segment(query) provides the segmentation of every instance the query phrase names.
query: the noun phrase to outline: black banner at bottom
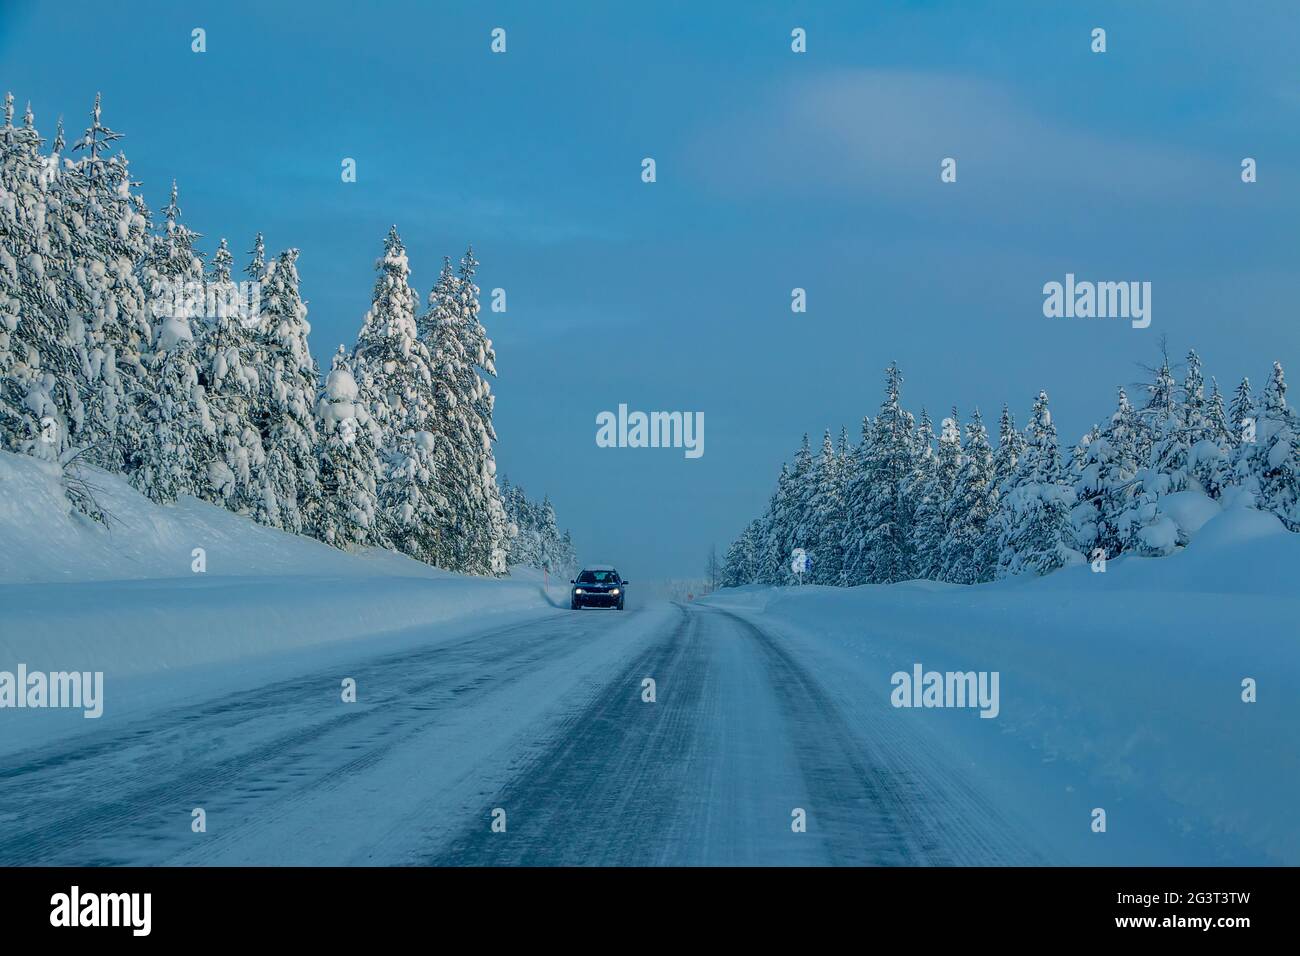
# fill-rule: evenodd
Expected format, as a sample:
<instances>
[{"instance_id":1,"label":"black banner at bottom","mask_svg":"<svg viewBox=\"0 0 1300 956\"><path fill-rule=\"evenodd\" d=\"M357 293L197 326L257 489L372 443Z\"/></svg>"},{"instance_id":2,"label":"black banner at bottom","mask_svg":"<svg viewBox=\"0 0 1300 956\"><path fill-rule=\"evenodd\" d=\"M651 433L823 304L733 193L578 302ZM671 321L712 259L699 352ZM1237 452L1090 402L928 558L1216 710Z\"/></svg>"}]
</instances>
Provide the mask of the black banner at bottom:
<instances>
[{"instance_id":1,"label":"black banner at bottom","mask_svg":"<svg viewBox=\"0 0 1300 956\"><path fill-rule=\"evenodd\" d=\"M910 926L925 942L1096 937L1185 940L1193 935L1229 944L1243 933L1278 934L1293 916L1285 912L1294 892L1294 870L1285 868L945 869L436 869L298 868L124 869L40 868L0 870L0 916L7 941L39 937L52 942L75 932L83 945L93 938L211 944L228 941L363 942L400 935L467 931L497 936L525 933L536 943L558 934L569 940L684 939L689 927L702 924L733 937L802 935L844 930L858 938Z\"/></svg>"}]
</instances>

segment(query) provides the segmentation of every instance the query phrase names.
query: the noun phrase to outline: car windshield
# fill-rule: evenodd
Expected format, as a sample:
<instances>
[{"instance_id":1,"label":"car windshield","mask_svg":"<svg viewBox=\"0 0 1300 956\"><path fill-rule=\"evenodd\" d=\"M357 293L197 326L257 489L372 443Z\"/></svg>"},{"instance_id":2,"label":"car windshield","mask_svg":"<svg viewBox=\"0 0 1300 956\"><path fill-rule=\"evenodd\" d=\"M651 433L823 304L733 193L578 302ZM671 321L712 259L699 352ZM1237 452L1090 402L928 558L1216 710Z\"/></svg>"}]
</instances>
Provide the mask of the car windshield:
<instances>
[{"instance_id":1,"label":"car windshield","mask_svg":"<svg viewBox=\"0 0 1300 956\"><path fill-rule=\"evenodd\" d=\"M578 579L579 583L588 584L610 584L617 583L618 579L617 572L610 570L587 570L582 572Z\"/></svg>"}]
</instances>

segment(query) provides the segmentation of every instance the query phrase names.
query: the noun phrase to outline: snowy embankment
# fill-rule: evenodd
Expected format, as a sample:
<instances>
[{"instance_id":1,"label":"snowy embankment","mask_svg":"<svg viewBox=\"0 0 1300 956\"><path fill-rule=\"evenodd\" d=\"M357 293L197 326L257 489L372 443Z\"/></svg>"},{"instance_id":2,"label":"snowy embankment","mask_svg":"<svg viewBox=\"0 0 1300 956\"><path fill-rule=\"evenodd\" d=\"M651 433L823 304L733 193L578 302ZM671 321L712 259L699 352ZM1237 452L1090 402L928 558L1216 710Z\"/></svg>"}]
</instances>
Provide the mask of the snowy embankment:
<instances>
[{"instance_id":1,"label":"snowy embankment","mask_svg":"<svg viewBox=\"0 0 1300 956\"><path fill-rule=\"evenodd\" d=\"M748 588L722 592L706 600L757 618L821 666L817 672L844 697L872 695L888 703L893 673L921 664L927 671L1000 671L1000 714L993 720L964 709L887 709L888 715L944 742L956 773L979 778L1016 821L1059 850L1059 860L1083 864L1300 863L1300 535L1290 534L1269 514L1235 507L1208 518L1185 550L1164 559L1114 559L1102 574L1077 566L1040 579L1019 579L969 587L923 582L852 588ZM1093 808L1106 809L1107 833L1091 832ZM1258 702L1243 702L1244 679L1257 681Z\"/></svg>"},{"instance_id":2,"label":"snowy embankment","mask_svg":"<svg viewBox=\"0 0 1300 956\"><path fill-rule=\"evenodd\" d=\"M311 539L266 528L212 505L188 498L168 507L155 506L118 476L87 470L99 504L114 517L107 529L72 511L62 493L57 466L0 451L0 671L26 664L29 670L103 671L109 691L106 717L122 710L127 698L111 689L131 682L130 709L200 693L221 693L295 668L294 655L309 652L314 663L360 653L356 639L364 637L367 652L456 636L485 623L542 614L552 607L542 592L540 575L494 580L444 573L391 552L344 553ZM100 721L58 722L65 730L88 729ZM21 732L0 741L0 749L29 739ZM9 729L21 712L9 711Z\"/></svg>"}]
</instances>

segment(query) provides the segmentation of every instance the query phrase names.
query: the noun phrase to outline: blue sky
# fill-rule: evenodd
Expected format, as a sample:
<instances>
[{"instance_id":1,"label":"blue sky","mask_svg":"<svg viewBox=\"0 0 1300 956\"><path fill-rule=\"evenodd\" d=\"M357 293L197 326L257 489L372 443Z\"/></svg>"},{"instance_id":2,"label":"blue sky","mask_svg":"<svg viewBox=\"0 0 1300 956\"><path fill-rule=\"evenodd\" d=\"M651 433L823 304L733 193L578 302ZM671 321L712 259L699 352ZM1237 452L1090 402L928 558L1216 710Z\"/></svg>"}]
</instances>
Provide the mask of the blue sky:
<instances>
[{"instance_id":1,"label":"blue sky","mask_svg":"<svg viewBox=\"0 0 1300 956\"><path fill-rule=\"evenodd\" d=\"M882 366L899 361L909 407L995 413L1008 400L1021 423L1037 389L1048 388L1064 439L1071 440L1110 411L1114 385L1136 381L1164 334L1175 356L1194 345L1227 390L1245 373L1260 381L1276 358L1300 375L1300 320L1294 305L1300 207L1300 18L1293 2L1257 2L1240 11L1217 3L1041 2L518 4L295 2L4 2L0 9L0 85L31 104L47 137L59 114L79 133L97 90L150 206L160 208L175 176L186 220L209 253L222 235L241 251L261 229L270 248L297 247L318 360L354 337L370 298L374 262L390 222L406 239L418 292L427 294L443 258L474 242L483 288L505 287L510 311L484 315L498 352L498 462L533 494L548 491L586 559L616 561L629 576L693 574L766 504L778 470L804 433L858 423L878 406ZM1153 325L1043 318L1042 285L1065 277L1153 282ZM706 455L689 461L679 451L597 448L595 415L622 402L634 409L704 411ZM939 161L958 159L958 183L939 183ZM790 289L808 289L808 313L790 313ZM1240 183L1241 159L1258 160L1259 183ZM808 53L790 52L790 29L808 30ZM1109 52L1091 54L1089 32L1105 27ZM642 157L657 159L658 183L640 182ZM489 32L507 29L508 53L492 55ZM342 158L357 159L358 182L340 182ZM192 28L207 30L207 53L190 52Z\"/></svg>"}]
</instances>

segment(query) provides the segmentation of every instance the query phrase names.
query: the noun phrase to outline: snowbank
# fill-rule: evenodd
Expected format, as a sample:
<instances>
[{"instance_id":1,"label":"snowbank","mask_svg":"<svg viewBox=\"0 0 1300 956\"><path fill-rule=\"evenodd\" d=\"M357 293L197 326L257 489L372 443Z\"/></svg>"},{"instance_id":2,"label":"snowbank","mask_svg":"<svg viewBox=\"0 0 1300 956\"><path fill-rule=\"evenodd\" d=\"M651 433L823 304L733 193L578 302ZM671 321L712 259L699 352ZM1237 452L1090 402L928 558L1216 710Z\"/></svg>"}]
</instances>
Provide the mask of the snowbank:
<instances>
[{"instance_id":1,"label":"snowbank","mask_svg":"<svg viewBox=\"0 0 1300 956\"><path fill-rule=\"evenodd\" d=\"M429 577L438 573L417 562L382 550L351 556L312 539L267 528L213 505L187 497L168 507L156 506L120 477L92 469L83 470L96 490L96 500L115 518L108 530L73 511L61 489L61 471L55 464L0 451L0 583L40 583L159 578L200 577L191 571L194 548L204 548L208 577L296 574L396 575Z\"/></svg>"},{"instance_id":2,"label":"snowbank","mask_svg":"<svg viewBox=\"0 0 1300 956\"><path fill-rule=\"evenodd\" d=\"M458 622L502 614L535 615L551 610L537 578L528 572L503 581L444 573L388 551L347 554L313 540L266 528L218 507L189 498L163 508L139 494L119 476L88 470L98 501L115 519L107 529L72 511L62 493L57 466L0 451L0 671L23 663L33 670L104 671L106 683L203 665L245 665L252 659L384 634L410 632L412 640L432 641L465 630ZM205 570L196 570L196 550L200 551Z\"/></svg>"},{"instance_id":3,"label":"snowbank","mask_svg":"<svg viewBox=\"0 0 1300 956\"><path fill-rule=\"evenodd\" d=\"M1187 549L1164 559L1120 558L1102 574L1078 566L1044 577L965 587L919 583L839 589L815 587L724 591L705 600L750 614L822 665L817 670L846 697L890 694L890 675L922 663L926 669L1001 672L1001 714L994 720L973 719L967 710L890 710L891 714L929 729L954 747L954 764L982 777L1025 826L1032 826L1070 862L1088 864L1300 863L1300 614L1300 540L1269 514L1235 507L1209 517L1193 502L1177 520L1204 521ZM1109 828L1104 835L1091 832L1091 811L1106 808ZM1245 678L1257 681L1258 702L1242 702Z\"/></svg>"}]
</instances>

